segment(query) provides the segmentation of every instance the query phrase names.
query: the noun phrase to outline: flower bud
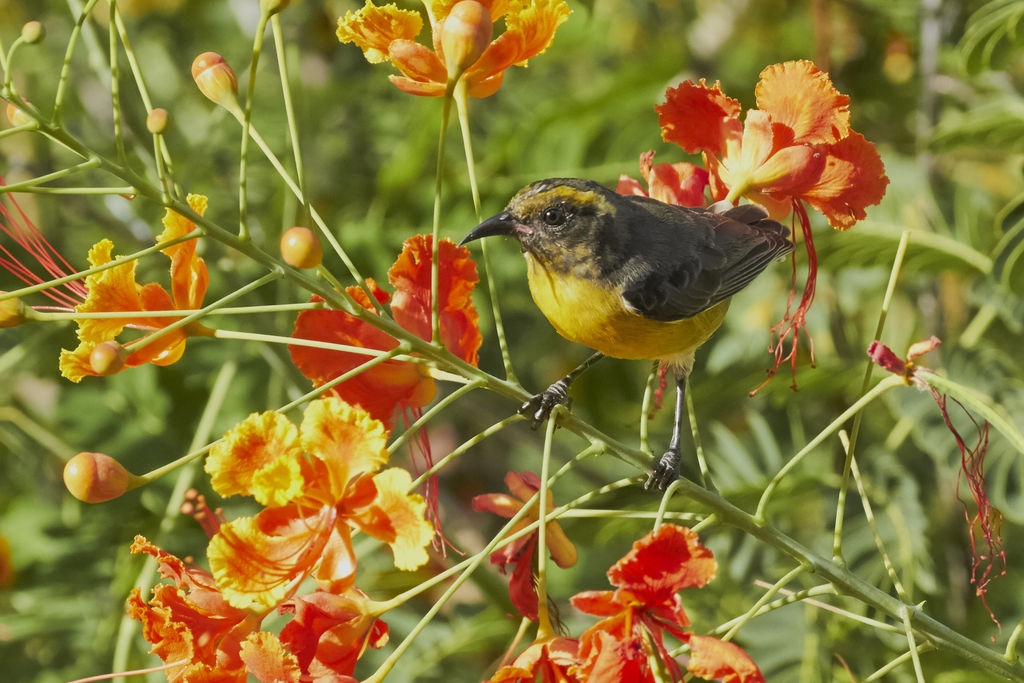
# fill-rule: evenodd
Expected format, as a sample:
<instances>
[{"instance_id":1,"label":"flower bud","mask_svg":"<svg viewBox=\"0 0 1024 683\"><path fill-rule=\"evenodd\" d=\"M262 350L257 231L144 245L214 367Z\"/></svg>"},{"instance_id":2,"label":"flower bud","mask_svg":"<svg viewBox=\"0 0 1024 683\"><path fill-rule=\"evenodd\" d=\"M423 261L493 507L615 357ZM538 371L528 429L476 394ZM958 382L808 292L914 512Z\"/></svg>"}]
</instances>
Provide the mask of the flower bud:
<instances>
[{"instance_id":1,"label":"flower bud","mask_svg":"<svg viewBox=\"0 0 1024 683\"><path fill-rule=\"evenodd\" d=\"M291 0L260 0L260 7L261 13L269 17L282 11L290 5Z\"/></svg>"},{"instance_id":2,"label":"flower bud","mask_svg":"<svg viewBox=\"0 0 1024 683\"><path fill-rule=\"evenodd\" d=\"M487 8L474 0L463 0L454 5L444 21L441 34L441 43L449 78L455 78L477 61L490 44L493 33L493 24Z\"/></svg>"},{"instance_id":3,"label":"flower bud","mask_svg":"<svg viewBox=\"0 0 1024 683\"><path fill-rule=\"evenodd\" d=\"M207 98L221 106L232 111L238 110L237 95L237 78L234 72L221 55L214 52L205 52L196 57L192 64L191 69L193 78L200 90Z\"/></svg>"},{"instance_id":4,"label":"flower bud","mask_svg":"<svg viewBox=\"0 0 1024 683\"><path fill-rule=\"evenodd\" d=\"M21 301L20 297L16 297L0 301L0 328L14 327L23 323L27 318L27 310L25 304ZM0 291L0 296L7 293L3 291Z\"/></svg>"},{"instance_id":5,"label":"flower bud","mask_svg":"<svg viewBox=\"0 0 1024 683\"><path fill-rule=\"evenodd\" d=\"M28 114L9 101L6 106L6 117L12 126L19 126L32 123L33 119Z\"/></svg>"},{"instance_id":6,"label":"flower bud","mask_svg":"<svg viewBox=\"0 0 1024 683\"><path fill-rule=\"evenodd\" d=\"M21 32L21 37L26 43L33 44L40 42L45 36L45 27L38 21L29 21L23 25Z\"/></svg>"},{"instance_id":7,"label":"flower bud","mask_svg":"<svg viewBox=\"0 0 1024 683\"><path fill-rule=\"evenodd\" d=\"M146 126L148 131L153 134L161 134L166 131L168 123L169 115L166 109L160 108L155 108L147 115L146 122Z\"/></svg>"},{"instance_id":8,"label":"flower bud","mask_svg":"<svg viewBox=\"0 0 1024 683\"><path fill-rule=\"evenodd\" d=\"M69 492L79 500L89 503L99 503L118 497L127 491L144 483L144 479L129 472L114 459L102 453L81 452L70 459L66 464L63 471L64 482Z\"/></svg>"},{"instance_id":9,"label":"flower bud","mask_svg":"<svg viewBox=\"0 0 1024 683\"><path fill-rule=\"evenodd\" d=\"M90 353L89 359L92 370L101 376L107 376L115 374L123 369L128 355L126 350L120 343L111 340L96 345Z\"/></svg>"},{"instance_id":10,"label":"flower bud","mask_svg":"<svg viewBox=\"0 0 1024 683\"><path fill-rule=\"evenodd\" d=\"M322 259L322 248L319 238L310 229L300 226L296 226L285 231L280 240L280 248L283 260L288 264L297 268L314 268L320 264Z\"/></svg>"}]
</instances>

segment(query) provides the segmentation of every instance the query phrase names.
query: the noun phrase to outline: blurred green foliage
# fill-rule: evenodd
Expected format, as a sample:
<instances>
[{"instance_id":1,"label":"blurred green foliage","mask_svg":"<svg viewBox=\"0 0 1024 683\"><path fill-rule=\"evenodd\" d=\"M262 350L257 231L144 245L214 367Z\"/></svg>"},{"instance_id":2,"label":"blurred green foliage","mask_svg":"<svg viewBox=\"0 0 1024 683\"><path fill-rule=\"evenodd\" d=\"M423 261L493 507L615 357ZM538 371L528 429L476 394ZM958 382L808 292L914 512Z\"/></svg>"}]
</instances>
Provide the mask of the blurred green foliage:
<instances>
[{"instance_id":1,"label":"blurred green foliage","mask_svg":"<svg viewBox=\"0 0 1024 683\"><path fill-rule=\"evenodd\" d=\"M761 68L794 57L814 59L850 99L854 127L879 146L892 181L885 201L849 232L836 234L814 215L822 273L810 321L815 363L801 355L793 389L784 371L751 399L769 364L767 327L783 313L791 273L781 264L736 298L725 326L699 354L692 384L701 433L717 486L726 498L748 510L783 462L857 398L899 235L914 231L882 340L900 354L914 341L936 334L944 344L921 361L991 398L1024 429L1024 146L1024 62L1018 49L1024 2L768 1L579 1L547 53L508 73L499 93L469 106L485 215L497 211L520 186L541 177L587 176L613 186L621 173L637 176L639 153L655 148L658 162L685 160L682 150L661 141L654 108L668 84L704 77L749 107ZM170 533L158 532L174 476L101 506L71 500L59 478L64 459L83 449L111 454L139 473L187 453L216 372L230 357L240 364L212 434L218 435L249 413L279 406L307 388L281 348L210 340L191 341L184 361L166 368L146 367L74 386L57 376L57 354L76 342L69 324L4 329L0 344L0 533L10 541L14 579L0 591L0 654L5 680L49 683L109 671L125 597L143 563L126 551L137 532L182 556L203 553L204 535L189 518L176 518ZM381 281L405 237L430 229L440 101L403 94L388 82L389 65L373 66L333 37L336 17L361 5L354 0L296 0L283 16L311 198L363 272ZM995 627L969 581L970 559L958 450L930 396L908 388L891 393L864 414L857 455L882 537L911 600L962 634L1001 647L1024 614L1024 577L1015 543L1024 521L1024 460L994 432L987 459L989 495L1002 516L1009 571L993 583L986 599L1004 628ZM230 225L237 207L237 126L199 94L189 76L189 63L202 50L221 52L245 80L258 2L121 2L134 50L158 105L172 112L168 142L184 189L210 196L210 211ZM861 679L906 649L906 640L809 605L793 605L752 621L737 637L771 681ZM479 680L489 675L516 629L502 579L490 572L452 603L402 660L394 680ZM149 245L158 231L162 207L125 198L22 194L17 201L59 250L80 268L89 245L107 235L123 254ZM483 443L442 474L442 502L447 533L458 547L475 550L499 522L466 511L473 495L500 490L507 469L538 469L541 439L518 424ZM588 352L558 338L528 299L522 260L509 243L491 250L515 366L525 387L538 390L576 364ZM756 600L755 579L774 583L791 565L775 551L720 525L702 534L722 566L716 582L683 598L698 633L742 613ZM771 523L821 554L830 556L842 451L833 438L785 480L768 510ZM77 0L0 1L0 40L9 47L25 20L40 19L48 32L41 45L20 49L12 77L20 92L44 110L53 99ZM569 571L552 571L549 589L571 634L590 624L565 599L578 590L608 588L604 573L650 525L649 520L564 520L585 561ZM71 65L67 125L98 148L113 155L105 10L89 21ZM614 360L595 367L575 385L573 410L613 436L635 443L647 366ZM282 229L308 220L268 167L252 155L248 209L256 243L273 245ZM25 134L0 138L0 174L10 184L72 163L68 153ZM513 412L514 404L489 394L457 405L430 435L439 453ZM447 146L442 235L459 239L476 221L455 126ZM851 569L885 591L891 588L855 491L846 500L845 560ZM257 77L254 122L282 158L290 156L269 41ZM252 263L206 243L214 297L232 290L261 273ZM559 501L636 472L614 458L602 458L559 483ZM133 163L153 168L144 110L129 87L121 99ZM966 662L939 650L921 656L928 681L988 681ZM420 579L368 561L359 570L377 578L363 589L384 598ZM655 510L658 499L634 487L601 497L601 509ZM484 338L481 366L500 375L501 363L481 291ZM304 298L287 283L260 289L248 303L281 303ZM394 642L414 625L420 614L411 608L387 615ZM266 313L251 329L288 335L292 317ZM166 278L166 263L154 257L141 263L141 280ZM652 422L652 449L668 438L667 409ZM911 666L903 663L886 680L914 680ZM222 502L229 517L252 509L234 499ZM857 601L838 601L844 610L876 617ZM141 645L129 661L140 667L152 661ZM111 183L93 170L75 184ZM583 442L561 438L559 459ZM0 290L18 287L0 272ZM970 441L971 423L954 416Z\"/></svg>"}]
</instances>

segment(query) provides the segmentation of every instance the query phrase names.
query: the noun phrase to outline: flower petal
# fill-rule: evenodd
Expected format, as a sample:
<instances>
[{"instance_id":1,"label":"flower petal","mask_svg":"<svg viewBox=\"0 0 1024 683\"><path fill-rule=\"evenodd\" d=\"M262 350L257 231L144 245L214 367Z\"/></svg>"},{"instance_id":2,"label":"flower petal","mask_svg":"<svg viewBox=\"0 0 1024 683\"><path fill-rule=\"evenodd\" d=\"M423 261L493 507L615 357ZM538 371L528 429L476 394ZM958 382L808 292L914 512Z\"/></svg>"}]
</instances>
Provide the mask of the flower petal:
<instances>
[{"instance_id":1,"label":"flower petal","mask_svg":"<svg viewBox=\"0 0 1024 683\"><path fill-rule=\"evenodd\" d=\"M298 683L302 677L297 658L285 649L277 635L266 631L259 631L251 634L241 643L240 652L241 659L245 664L246 672L260 681L273 681L277 683Z\"/></svg>"},{"instance_id":2,"label":"flower petal","mask_svg":"<svg viewBox=\"0 0 1024 683\"><path fill-rule=\"evenodd\" d=\"M366 0L364 7L357 11L348 11L343 18L338 19L337 36L342 44L353 43L363 50L364 55L369 63L379 63L388 59L389 46L392 41L401 39L408 40L416 37L422 29L422 19L416 11L399 9L393 2L381 7L374 6L371 0Z\"/></svg>"},{"instance_id":3,"label":"flower petal","mask_svg":"<svg viewBox=\"0 0 1024 683\"><path fill-rule=\"evenodd\" d=\"M677 591L689 587L701 587L713 579L717 571L717 564L710 550L701 545L697 534L688 528L670 524L665 524L634 543L631 551L608 570L608 578L613 585L629 590L640 600L649 606L671 602Z\"/></svg>"},{"instance_id":4,"label":"flower petal","mask_svg":"<svg viewBox=\"0 0 1024 683\"><path fill-rule=\"evenodd\" d=\"M331 481L331 489L336 499L340 499L345 493L350 481L361 475L376 472L389 458L386 448L388 432L385 426L360 407L351 405L339 398L329 397L311 402L305 411L301 427L301 441L303 450L326 464Z\"/></svg>"},{"instance_id":5,"label":"flower petal","mask_svg":"<svg viewBox=\"0 0 1024 683\"><path fill-rule=\"evenodd\" d=\"M223 497L237 494L254 495L263 505L280 506L295 498L302 490L304 482L297 466L301 451L298 429L283 415L274 411L254 413L229 431L211 448L204 467L211 478L211 486ZM274 467L278 460L289 461L295 465L294 469L287 466L283 471ZM281 488L267 488L272 483ZM264 469L274 470L273 475Z\"/></svg>"},{"instance_id":6,"label":"flower petal","mask_svg":"<svg viewBox=\"0 0 1024 683\"><path fill-rule=\"evenodd\" d=\"M402 468L390 468L374 476L373 480L379 492L374 506L380 510L387 521L387 528L380 526L368 528L361 524L360 528L369 534L388 543L393 551L396 568L407 571L415 570L428 561L426 549L434 535L433 527L425 518L426 503L420 495L407 493L412 483L410 474Z\"/></svg>"},{"instance_id":7,"label":"flower petal","mask_svg":"<svg viewBox=\"0 0 1024 683\"><path fill-rule=\"evenodd\" d=\"M851 132L848 136L829 147L824 168L817 183L803 195L808 202L827 217L831 226L839 230L848 229L857 221L866 217L865 207L880 203L890 179L885 174L883 162L874 145L857 132Z\"/></svg>"},{"instance_id":8,"label":"flower petal","mask_svg":"<svg viewBox=\"0 0 1024 683\"><path fill-rule=\"evenodd\" d=\"M719 158L725 154L727 140L739 140L742 132L739 116L741 109L739 102L724 95L718 82L710 88L702 78L698 84L688 81L666 91L666 102L656 107L664 140L678 144L685 150L692 153L704 151Z\"/></svg>"},{"instance_id":9,"label":"flower petal","mask_svg":"<svg viewBox=\"0 0 1024 683\"><path fill-rule=\"evenodd\" d=\"M444 65L435 53L426 47L414 41L408 40L394 40L388 48L391 61L405 76L416 81L439 84L443 87L447 81L447 72Z\"/></svg>"},{"instance_id":10,"label":"flower petal","mask_svg":"<svg viewBox=\"0 0 1024 683\"><path fill-rule=\"evenodd\" d=\"M478 322L479 317L472 300L472 293L478 280L475 263L466 247L459 246L445 238L439 243L438 304L442 342L447 349L470 364L476 365L482 340ZM389 281L396 289L391 308L395 321L404 328L428 341L432 336L430 311L431 291L432 236L428 235L416 235L405 240L402 251L388 272Z\"/></svg>"},{"instance_id":11,"label":"flower petal","mask_svg":"<svg viewBox=\"0 0 1024 683\"><path fill-rule=\"evenodd\" d=\"M720 680L724 683L764 683L765 679L756 665L746 652L733 643L708 636L692 635L690 639L691 655L687 668L692 673L702 678Z\"/></svg>"},{"instance_id":12,"label":"flower petal","mask_svg":"<svg viewBox=\"0 0 1024 683\"><path fill-rule=\"evenodd\" d=\"M308 574L320 559L335 521L333 509L327 506L305 516L293 506L265 509L254 518L243 517L224 524L209 543L207 553L213 575L226 600L233 606L244 609L269 609L281 602L303 576Z\"/></svg>"},{"instance_id":13,"label":"flower petal","mask_svg":"<svg viewBox=\"0 0 1024 683\"><path fill-rule=\"evenodd\" d=\"M531 0L529 4L517 3L505 17L506 27L506 34L519 34L523 38L516 63L524 67L527 60L544 52L550 45L559 26L567 20L571 12L565 0Z\"/></svg>"},{"instance_id":14,"label":"flower petal","mask_svg":"<svg viewBox=\"0 0 1024 683\"><path fill-rule=\"evenodd\" d=\"M799 60L772 65L762 71L755 92L759 109L769 113L777 132L776 149L793 144L827 144L836 142L850 134L849 117L849 97L838 92L825 72L821 72L811 61Z\"/></svg>"}]
</instances>

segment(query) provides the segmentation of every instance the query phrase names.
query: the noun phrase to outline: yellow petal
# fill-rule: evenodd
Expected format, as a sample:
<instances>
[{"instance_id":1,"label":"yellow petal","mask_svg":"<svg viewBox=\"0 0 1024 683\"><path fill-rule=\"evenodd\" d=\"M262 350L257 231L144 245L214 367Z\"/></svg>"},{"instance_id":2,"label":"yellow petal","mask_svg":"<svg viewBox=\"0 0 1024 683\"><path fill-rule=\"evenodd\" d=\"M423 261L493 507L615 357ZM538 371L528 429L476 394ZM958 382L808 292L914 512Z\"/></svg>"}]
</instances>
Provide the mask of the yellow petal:
<instances>
[{"instance_id":1,"label":"yellow petal","mask_svg":"<svg viewBox=\"0 0 1024 683\"><path fill-rule=\"evenodd\" d=\"M433 527L425 518L425 501L420 495L406 493L411 485L411 476L406 470L399 468L390 468L374 476L374 483L377 487L378 495L374 505L382 510L390 523L393 538L387 540L394 554L395 566L399 569L409 571L416 569L427 562L428 556L426 549L433 536ZM363 529L368 533L376 536L373 529Z\"/></svg>"},{"instance_id":2,"label":"yellow petal","mask_svg":"<svg viewBox=\"0 0 1024 683\"><path fill-rule=\"evenodd\" d=\"M338 19L337 37L342 44L352 43L362 49L365 57L371 63L379 63L388 59L388 47L393 40L402 39L412 40L422 30L422 19L417 12L399 9L393 2L378 8L368 0L363 8L357 11L348 11L345 16Z\"/></svg>"},{"instance_id":3,"label":"yellow petal","mask_svg":"<svg viewBox=\"0 0 1024 683\"><path fill-rule=\"evenodd\" d=\"M286 464L284 470L278 469L273 464L278 458L296 461L301 453L297 428L283 415L274 411L268 411L263 413L254 413L225 434L224 438L214 445L206 459L205 470L210 474L212 487L222 496L241 494L257 495L257 488L262 492L256 498L266 505L281 504L293 498L302 489L301 482L285 482L283 477L292 471ZM279 495L269 494L263 487L275 481L283 489ZM260 475L261 479L258 483L253 477L264 468L269 469ZM301 474L296 470L292 475L301 480ZM283 497L283 502L273 502Z\"/></svg>"},{"instance_id":4,"label":"yellow petal","mask_svg":"<svg viewBox=\"0 0 1024 683\"><path fill-rule=\"evenodd\" d=\"M527 6L520 3L512 6L506 17L507 31L521 34L523 38L523 46L517 64L525 66L527 60L544 52L551 43L558 27L569 18L571 11L564 0L532 0Z\"/></svg>"}]
</instances>

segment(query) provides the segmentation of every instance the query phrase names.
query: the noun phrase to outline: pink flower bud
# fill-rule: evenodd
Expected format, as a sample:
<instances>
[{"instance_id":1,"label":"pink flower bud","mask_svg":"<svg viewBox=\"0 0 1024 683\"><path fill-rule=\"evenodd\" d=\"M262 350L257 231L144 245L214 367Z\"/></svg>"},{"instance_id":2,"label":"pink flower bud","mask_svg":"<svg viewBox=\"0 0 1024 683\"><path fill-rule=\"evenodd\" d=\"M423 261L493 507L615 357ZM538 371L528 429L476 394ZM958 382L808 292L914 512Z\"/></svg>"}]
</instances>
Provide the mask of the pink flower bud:
<instances>
[{"instance_id":1,"label":"pink flower bud","mask_svg":"<svg viewBox=\"0 0 1024 683\"><path fill-rule=\"evenodd\" d=\"M64 482L69 492L79 500L89 503L99 503L118 497L127 491L144 483L144 479L129 472L115 460L109 456L99 453L81 452L70 459L66 464L63 471Z\"/></svg>"},{"instance_id":2,"label":"pink flower bud","mask_svg":"<svg viewBox=\"0 0 1024 683\"><path fill-rule=\"evenodd\" d=\"M237 109L237 78L234 72L221 55L214 52L205 52L196 57L192 64L191 69L193 78L200 90L208 99L229 110Z\"/></svg>"},{"instance_id":3,"label":"pink flower bud","mask_svg":"<svg viewBox=\"0 0 1024 683\"><path fill-rule=\"evenodd\" d=\"M454 5L443 24L441 35L441 43L449 78L455 78L476 62L491 43L493 32L493 24L487 8L474 0L463 0Z\"/></svg>"}]
</instances>

